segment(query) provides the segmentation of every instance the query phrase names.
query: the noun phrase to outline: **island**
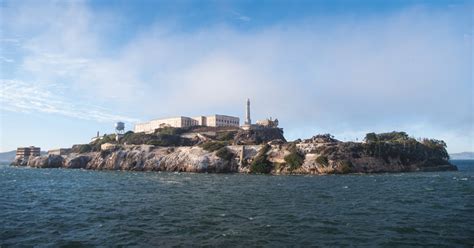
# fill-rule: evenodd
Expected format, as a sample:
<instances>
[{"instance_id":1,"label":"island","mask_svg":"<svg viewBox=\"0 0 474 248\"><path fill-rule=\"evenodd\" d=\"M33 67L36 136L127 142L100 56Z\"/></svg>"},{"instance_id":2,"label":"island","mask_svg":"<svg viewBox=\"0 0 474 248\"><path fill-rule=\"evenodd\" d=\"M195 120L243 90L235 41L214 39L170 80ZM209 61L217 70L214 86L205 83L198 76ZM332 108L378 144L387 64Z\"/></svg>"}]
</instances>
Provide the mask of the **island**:
<instances>
[{"instance_id":1,"label":"island","mask_svg":"<svg viewBox=\"0 0 474 248\"><path fill-rule=\"evenodd\" d=\"M336 174L431 171L446 171L457 170L456 166L450 164L445 142L434 139L414 139L404 132L368 133L362 142L341 142L329 134L320 134L308 139L300 139L290 142L285 139L282 129L270 120L259 127L245 128L230 126L219 127L197 126L178 128L166 126L147 133L129 131L123 134L110 134L97 137L88 144L75 145L71 148L52 151L46 155L16 157L11 165L41 168L60 168L106 170L157 171L211 173L250 173L273 174Z\"/></svg>"}]
</instances>

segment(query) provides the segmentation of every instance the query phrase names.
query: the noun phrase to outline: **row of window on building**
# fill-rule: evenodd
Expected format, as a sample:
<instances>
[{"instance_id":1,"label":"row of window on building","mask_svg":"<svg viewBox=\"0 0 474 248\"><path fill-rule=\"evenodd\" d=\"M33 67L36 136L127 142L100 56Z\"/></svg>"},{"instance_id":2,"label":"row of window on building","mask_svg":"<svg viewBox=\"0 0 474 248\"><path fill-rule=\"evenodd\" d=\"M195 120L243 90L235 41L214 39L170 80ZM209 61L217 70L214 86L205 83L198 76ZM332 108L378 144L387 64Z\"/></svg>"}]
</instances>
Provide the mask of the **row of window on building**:
<instances>
[{"instance_id":1,"label":"row of window on building","mask_svg":"<svg viewBox=\"0 0 474 248\"><path fill-rule=\"evenodd\" d=\"M32 156L39 156L41 155L41 151L40 147L31 146L29 147L18 147L16 151L16 156L22 158Z\"/></svg>"},{"instance_id":2,"label":"row of window on building","mask_svg":"<svg viewBox=\"0 0 474 248\"><path fill-rule=\"evenodd\" d=\"M170 118L154 120L144 123L139 123L135 125L134 132L145 132L149 133L154 131L154 130L165 126L176 127L180 128L180 127L203 126L217 127L224 126L232 126L239 127L240 119L237 117L222 115L211 115L212 116L187 117L183 116L174 118Z\"/></svg>"}]
</instances>

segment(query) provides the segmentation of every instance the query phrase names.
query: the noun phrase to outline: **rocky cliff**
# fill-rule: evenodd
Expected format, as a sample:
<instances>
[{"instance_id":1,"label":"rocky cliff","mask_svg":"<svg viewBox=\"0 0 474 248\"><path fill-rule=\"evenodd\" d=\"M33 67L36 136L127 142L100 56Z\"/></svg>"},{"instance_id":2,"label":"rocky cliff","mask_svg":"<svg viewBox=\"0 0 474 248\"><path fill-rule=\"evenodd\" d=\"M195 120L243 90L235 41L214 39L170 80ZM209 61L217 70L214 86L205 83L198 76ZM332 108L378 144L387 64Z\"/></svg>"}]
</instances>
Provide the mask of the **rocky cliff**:
<instances>
[{"instance_id":1,"label":"rocky cliff","mask_svg":"<svg viewBox=\"0 0 474 248\"><path fill-rule=\"evenodd\" d=\"M217 143L205 146L190 146L168 147L149 145L119 145L107 150L79 153L73 153L64 156L54 155L16 159L12 165L45 168L74 168L104 170L165 171L192 172L213 172L217 173L228 172L254 173L291 174L330 174L395 172L456 170L457 168L449 163L446 156L438 143L420 142L412 140L392 141L380 140L361 143L349 142L341 142L329 136L320 135L307 140L292 142L279 141L256 145L229 145L225 143Z\"/></svg>"}]
</instances>

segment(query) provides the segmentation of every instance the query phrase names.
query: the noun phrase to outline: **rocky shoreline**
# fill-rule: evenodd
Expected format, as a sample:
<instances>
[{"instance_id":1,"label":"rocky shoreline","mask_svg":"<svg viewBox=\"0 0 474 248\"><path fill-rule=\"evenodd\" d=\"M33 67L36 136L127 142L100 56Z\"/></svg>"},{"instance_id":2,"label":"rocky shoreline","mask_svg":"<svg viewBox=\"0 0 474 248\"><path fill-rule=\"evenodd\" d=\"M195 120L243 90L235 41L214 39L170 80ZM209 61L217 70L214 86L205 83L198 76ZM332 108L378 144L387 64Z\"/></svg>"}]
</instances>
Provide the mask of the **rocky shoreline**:
<instances>
[{"instance_id":1,"label":"rocky shoreline","mask_svg":"<svg viewBox=\"0 0 474 248\"><path fill-rule=\"evenodd\" d=\"M252 145L230 144L214 141L188 146L127 145L117 144L98 151L80 152L74 152L67 155L50 155L34 157L18 158L11 165L39 168L59 168L105 170L159 171L208 173L259 173L282 174L334 174L431 171L444 171L457 170L456 166L449 163L447 153L434 143L421 142L410 140L406 141L348 142L342 142L334 139L328 135L319 135L307 140L298 140L294 142L275 140Z\"/></svg>"}]
</instances>

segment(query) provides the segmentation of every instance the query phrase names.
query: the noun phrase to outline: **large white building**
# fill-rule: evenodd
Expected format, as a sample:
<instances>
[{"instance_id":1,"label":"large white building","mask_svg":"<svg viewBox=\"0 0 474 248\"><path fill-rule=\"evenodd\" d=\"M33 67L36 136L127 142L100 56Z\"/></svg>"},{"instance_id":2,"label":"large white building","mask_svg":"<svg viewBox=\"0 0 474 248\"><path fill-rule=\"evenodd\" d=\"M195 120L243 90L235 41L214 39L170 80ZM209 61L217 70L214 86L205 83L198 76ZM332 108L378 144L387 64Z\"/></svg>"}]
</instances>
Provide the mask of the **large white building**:
<instances>
[{"instance_id":1,"label":"large white building","mask_svg":"<svg viewBox=\"0 0 474 248\"><path fill-rule=\"evenodd\" d=\"M180 128L184 127L197 126L223 127L228 126L239 127L240 121L238 117L229 116L223 115L212 115L210 116L186 117L184 116L169 118L152 120L148 122L135 124L134 132L138 133L139 132L152 133L156 129L169 126L170 127L175 127Z\"/></svg>"}]
</instances>

